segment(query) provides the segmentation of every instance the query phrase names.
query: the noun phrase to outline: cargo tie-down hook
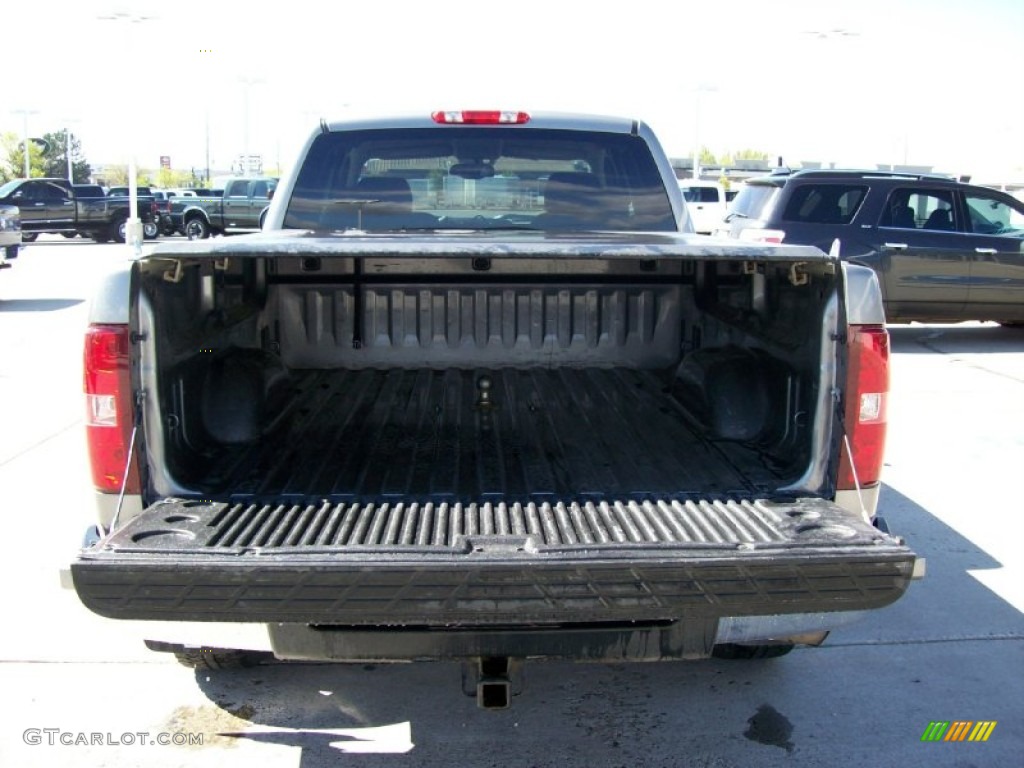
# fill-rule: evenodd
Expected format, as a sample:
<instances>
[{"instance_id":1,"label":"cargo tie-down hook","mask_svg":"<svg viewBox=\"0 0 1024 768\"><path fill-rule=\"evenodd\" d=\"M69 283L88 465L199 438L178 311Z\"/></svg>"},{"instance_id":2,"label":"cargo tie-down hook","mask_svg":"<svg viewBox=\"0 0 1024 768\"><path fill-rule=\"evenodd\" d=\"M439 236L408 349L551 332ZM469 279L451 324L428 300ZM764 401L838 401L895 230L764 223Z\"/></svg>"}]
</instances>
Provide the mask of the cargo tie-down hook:
<instances>
[{"instance_id":1,"label":"cargo tie-down hook","mask_svg":"<svg viewBox=\"0 0 1024 768\"><path fill-rule=\"evenodd\" d=\"M494 407L494 403L491 396L491 392L493 383L490 376L484 374L477 378L476 383L478 395L475 407L478 409L488 410Z\"/></svg>"}]
</instances>

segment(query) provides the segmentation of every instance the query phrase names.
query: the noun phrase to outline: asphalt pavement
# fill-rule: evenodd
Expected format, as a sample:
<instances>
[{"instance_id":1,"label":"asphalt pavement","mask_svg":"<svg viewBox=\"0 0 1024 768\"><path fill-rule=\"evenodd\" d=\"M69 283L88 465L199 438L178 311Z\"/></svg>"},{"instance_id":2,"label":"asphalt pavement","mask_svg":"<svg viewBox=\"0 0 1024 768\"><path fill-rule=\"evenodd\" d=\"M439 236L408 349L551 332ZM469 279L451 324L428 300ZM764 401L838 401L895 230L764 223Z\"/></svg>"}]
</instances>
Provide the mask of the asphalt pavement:
<instances>
[{"instance_id":1,"label":"asphalt pavement","mask_svg":"<svg viewBox=\"0 0 1024 768\"><path fill-rule=\"evenodd\" d=\"M128 254L125 247L43 236L0 275L0 508L7 539L0 565L3 602L0 637L0 766L439 766L628 766L726 768L773 766L1018 766L1024 764L1024 359L1024 331L986 323L892 326L893 387L889 402L890 431L880 511L927 562L927 574L900 602L830 636L820 649L801 648L780 659L757 662L718 661L614 665L527 662L523 690L506 711L483 711L461 692L459 666L447 663L384 665L275 664L224 673L195 672L143 647L148 624L107 620L91 614L58 581L58 570L71 560L91 513L82 420L81 343L90 291L104 273ZM996 722L986 742L921 741L930 722Z\"/></svg>"}]
</instances>

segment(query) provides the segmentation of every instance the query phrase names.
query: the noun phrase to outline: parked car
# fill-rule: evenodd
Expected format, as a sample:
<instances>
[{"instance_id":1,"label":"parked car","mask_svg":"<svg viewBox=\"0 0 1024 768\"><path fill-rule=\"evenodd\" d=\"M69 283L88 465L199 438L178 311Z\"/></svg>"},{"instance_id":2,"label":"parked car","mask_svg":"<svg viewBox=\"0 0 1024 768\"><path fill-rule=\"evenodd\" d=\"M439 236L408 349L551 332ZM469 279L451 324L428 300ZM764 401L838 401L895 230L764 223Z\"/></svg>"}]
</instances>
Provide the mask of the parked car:
<instances>
[{"instance_id":1,"label":"parked car","mask_svg":"<svg viewBox=\"0 0 1024 768\"><path fill-rule=\"evenodd\" d=\"M105 189L100 185L83 183L81 184L73 184L72 187L75 197L80 200L90 199L97 200L105 198L107 194ZM62 231L61 233L65 238L72 239L78 236L78 231Z\"/></svg>"},{"instance_id":2,"label":"parked car","mask_svg":"<svg viewBox=\"0 0 1024 768\"><path fill-rule=\"evenodd\" d=\"M140 211L145 207L152 212L151 220L144 222L144 238L149 239L156 238L160 233L161 213L159 203L150 186L137 186L136 190L138 207ZM116 186L108 188L107 197L129 198L131 189L127 186Z\"/></svg>"},{"instance_id":3,"label":"parked car","mask_svg":"<svg viewBox=\"0 0 1024 768\"><path fill-rule=\"evenodd\" d=\"M728 202L727 190L723 184L711 181L692 180L680 180L679 185L688 208L696 232L702 234L710 234L720 227L726 215Z\"/></svg>"},{"instance_id":4,"label":"parked car","mask_svg":"<svg viewBox=\"0 0 1024 768\"><path fill-rule=\"evenodd\" d=\"M170 235L174 233L174 229L170 217L171 203L172 199L178 195L176 190L164 190L152 190L152 194L154 201L154 208L157 220L157 224L160 234L166 235Z\"/></svg>"},{"instance_id":5,"label":"parked car","mask_svg":"<svg viewBox=\"0 0 1024 768\"><path fill-rule=\"evenodd\" d=\"M869 266L877 272L882 288L887 319L894 322L984 320L1013 324L1024 322L1024 202L997 190L963 183L951 177L849 170L791 171L750 179L731 205L721 233L746 240L814 245L826 251L838 239L842 260Z\"/></svg>"},{"instance_id":6,"label":"parked car","mask_svg":"<svg viewBox=\"0 0 1024 768\"><path fill-rule=\"evenodd\" d=\"M173 199L170 211L171 227L191 239L204 239L216 234L231 234L256 232L262 228L278 179L274 177L230 178L225 189L217 195Z\"/></svg>"},{"instance_id":7,"label":"parked car","mask_svg":"<svg viewBox=\"0 0 1024 768\"><path fill-rule=\"evenodd\" d=\"M17 206L9 205L0 205L0 269L5 269L10 267L9 261L17 257L19 248L22 240L20 228L20 213Z\"/></svg>"}]
</instances>

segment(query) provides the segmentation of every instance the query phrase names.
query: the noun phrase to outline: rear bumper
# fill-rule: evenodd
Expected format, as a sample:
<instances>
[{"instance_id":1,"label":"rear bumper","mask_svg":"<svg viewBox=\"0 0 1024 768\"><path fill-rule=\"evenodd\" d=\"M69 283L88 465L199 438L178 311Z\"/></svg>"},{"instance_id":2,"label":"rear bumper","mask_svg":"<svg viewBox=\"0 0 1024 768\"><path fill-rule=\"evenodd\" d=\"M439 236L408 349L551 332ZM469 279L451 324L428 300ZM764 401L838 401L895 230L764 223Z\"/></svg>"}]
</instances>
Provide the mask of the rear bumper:
<instances>
[{"instance_id":1,"label":"rear bumper","mask_svg":"<svg viewBox=\"0 0 1024 768\"><path fill-rule=\"evenodd\" d=\"M817 498L778 504L762 502L642 502L529 506L455 505L442 515L447 505L237 505L173 501L158 504L81 554L72 567L74 586L84 604L99 615L123 619L289 623L365 627L506 627L611 622L654 622L873 610L897 601L912 580L915 556L901 541L867 525L834 504Z\"/></svg>"}]
</instances>

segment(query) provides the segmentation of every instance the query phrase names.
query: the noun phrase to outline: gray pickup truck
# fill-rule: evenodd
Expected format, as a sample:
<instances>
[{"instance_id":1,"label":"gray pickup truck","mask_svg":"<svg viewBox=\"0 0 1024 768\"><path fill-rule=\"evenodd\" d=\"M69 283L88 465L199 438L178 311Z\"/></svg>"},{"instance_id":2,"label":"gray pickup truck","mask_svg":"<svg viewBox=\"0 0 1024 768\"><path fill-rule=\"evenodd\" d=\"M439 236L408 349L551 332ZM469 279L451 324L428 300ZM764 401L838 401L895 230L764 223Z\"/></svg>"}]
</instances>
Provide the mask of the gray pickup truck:
<instances>
[{"instance_id":1,"label":"gray pickup truck","mask_svg":"<svg viewBox=\"0 0 1024 768\"><path fill-rule=\"evenodd\" d=\"M169 211L170 228L185 235L190 239L204 239L216 234L235 234L256 232L262 228L278 179L273 177L231 178L220 195L172 198Z\"/></svg>"},{"instance_id":2,"label":"gray pickup truck","mask_svg":"<svg viewBox=\"0 0 1024 768\"><path fill-rule=\"evenodd\" d=\"M465 663L465 689L487 708L508 706L521 660L545 658L609 661L778 656L899 599L919 570L920 559L876 515L886 418L889 343L874 273L812 247L739 243L694 235L669 161L647 125L627 119L503 112L441 112L414 118L326 124L310 136L296 169L278 188L261 234L206 242L163 243L109 278L93 305L86 343L87 429L100 517L70 569L75 590L88 608L109 618L155 621L151 646L209 666L243 661L247 650L270 649L279 659L366 661L457 659ZM222 639L256 627L262 645ZM205 622L206 636L197 643L194 625L174 636L179 622Z\"/></svg>"}]
</instances>

